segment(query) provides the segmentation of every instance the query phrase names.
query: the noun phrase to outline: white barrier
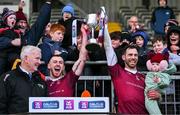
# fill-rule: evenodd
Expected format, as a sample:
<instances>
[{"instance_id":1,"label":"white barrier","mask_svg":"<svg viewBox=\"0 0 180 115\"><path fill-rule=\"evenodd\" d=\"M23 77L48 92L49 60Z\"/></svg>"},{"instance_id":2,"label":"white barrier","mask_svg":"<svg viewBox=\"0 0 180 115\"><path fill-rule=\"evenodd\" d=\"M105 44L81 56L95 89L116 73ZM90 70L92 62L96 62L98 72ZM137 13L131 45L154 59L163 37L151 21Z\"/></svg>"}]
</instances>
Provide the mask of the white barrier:
<instances>
[{"instance_id":1,"label":"white barrier","mask_svg":"<svg viewBox=\"0 0 180 115\"><path fill-rule=\"evenodd\" d=\"M30 97L29 100L29 113L106 113L110 112L109 105L109 98L107 97L83 97L85 98L79 97Z\"/></svg>"}]
</instances>

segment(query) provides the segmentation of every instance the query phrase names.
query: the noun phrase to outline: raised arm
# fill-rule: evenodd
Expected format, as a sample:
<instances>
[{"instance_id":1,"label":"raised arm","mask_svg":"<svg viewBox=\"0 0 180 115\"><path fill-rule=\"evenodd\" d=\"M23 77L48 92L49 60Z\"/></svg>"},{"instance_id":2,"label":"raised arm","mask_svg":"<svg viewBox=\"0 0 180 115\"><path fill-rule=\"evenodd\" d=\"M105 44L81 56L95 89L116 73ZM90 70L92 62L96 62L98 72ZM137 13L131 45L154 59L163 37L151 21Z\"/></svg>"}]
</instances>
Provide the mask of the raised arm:
<instances>
[{"instance_id":1,"label":"raised arm","mask_svg":"<svg viewBox=\"0 0 180 115\"><path fill-rule=\"evenodd\" d=\"M23 37L24 41L25 39L25 44L23 45L32 45L36 46L39 42L39 41L43 34L44 30L46 26L50 21L51 13L51 0L46 0L47 2L43 4L43 5L40 10L38 17L35 22L29 30Z\"/></svg>"},{"instance_id":2,"label":"raised arm","mask_svg":"<svg viewBox=\"0 0 180 115\"><path fill-rule=\"evenodd\" d=\"M81 26L82 38L82 44L79 55L79 59L75 62L72 68L73 72L74 71L77 76L78 76L82 73L85 63L87 56L87 51L85 47L87 44L87 36L85 26L87 25L83 25Z\"/></svg>"},{"instance_id":3,"label":"raised arm","mask_svg":"<svg viewBox=\"0 0 180 115\"><path fill-rule=\"evenodd\" d=\"M104 36L104 46L107 59L107 62L108 66L112 66L116 64L117 62L117 57L112 46L110 36L108 31L108 27L106 23L105 25Z\"/></svg>"}]
</instances>

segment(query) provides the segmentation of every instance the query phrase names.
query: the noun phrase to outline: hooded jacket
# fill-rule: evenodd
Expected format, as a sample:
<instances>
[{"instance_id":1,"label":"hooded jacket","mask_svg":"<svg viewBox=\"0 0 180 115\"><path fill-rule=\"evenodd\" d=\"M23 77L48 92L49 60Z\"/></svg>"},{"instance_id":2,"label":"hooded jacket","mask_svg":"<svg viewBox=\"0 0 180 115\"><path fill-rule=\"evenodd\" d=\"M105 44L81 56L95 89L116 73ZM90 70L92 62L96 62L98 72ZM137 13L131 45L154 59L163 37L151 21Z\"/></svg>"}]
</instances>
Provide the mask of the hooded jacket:
<instances>
[{"instance_id":1,"label":"hooded jacket","mask_svg":"<svg viewBox=\"0 0 180 115\"><path fill-rule=\"evenodd\" d=\"M143 38L144 42L143 46L138 48L138 58L139 56L138 60L139 58L137 66L138 70L146 71L147 69L146 65L147 57L147 53L150 51L147 47L147 45L149 38L148 34L144 31L140 30L132 34L132 38L134 42L136 41L135 37L137 36L141 36Z\"/></svg>"}]
</instances>

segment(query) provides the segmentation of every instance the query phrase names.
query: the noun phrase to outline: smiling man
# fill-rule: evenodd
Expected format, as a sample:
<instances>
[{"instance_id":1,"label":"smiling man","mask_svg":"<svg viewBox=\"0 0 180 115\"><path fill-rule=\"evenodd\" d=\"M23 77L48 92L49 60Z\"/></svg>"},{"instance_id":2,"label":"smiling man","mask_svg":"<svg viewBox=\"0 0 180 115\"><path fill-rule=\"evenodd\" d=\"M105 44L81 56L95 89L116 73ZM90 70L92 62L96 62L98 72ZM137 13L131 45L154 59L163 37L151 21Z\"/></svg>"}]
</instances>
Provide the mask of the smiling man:
<instances>
[{"instance_id":1,"label":"smiling man","mask_svg":"<svg viewBox=\"0 0 180 115\"><path fill-rule=\"evenodd\" d=\"M117 62L117 57L112 47L110 38L107 27L107 23L105 26L104 35L104 46L106 54L108 67L109 67L109 71L111 76L115 91L118 101L118 113L125 114L148 114L148 113L145 107L145 99L144 95L145 83L145 76L138 72L136 67L138 60L138 51L136 46L134 45L127 45L122 54L122 60L123 60L125 64L125 68L121 67ZM152 99L158 99L160 94L157 91L153 90L150 90L147 95L148 95L148 97Z\"/></svg>"},{"instance_id":2,"label":"smiling man","mask_svg":"<svg viewBox=\"0 0 180 115\"><path fill-rule=\"evenodd\" d=\"M0 114L4 114L5 113L7 114L24 113L28 112L29 102L29 97L43 97L47 96L47 88L45 82L41 79L41 75L38 71L37 73L37 69L41 62L40 60L41 58L41 51L38 47L32 46L29 45L22 48L21 55L20 54L21 60L21 64L14 70L12 70L0 76L0 92L1 90L0 97Z\"/></svg>"},{"instance_id":3,"label":"smiling man","mask_svg":"<svg viewBox=\"0 0 180 115\"><path fill-rule=\"evenodd\" d=\"M48 76L46 77L46 81L48 88L48 92L50 97L72 97L74 93L74 90L76 82L77 82L80 75L83 70L85 63L87 55L87 51L86 51L85 47L87 43L87 36L86 31L84 27L84 26L81 27L82 37L82 44L79 55L79 59L75 62L72 68L72 70L66 73L65 72L65 67L63 58L58 54L57 54L58 52L54 53L56 54L52 56L48 64L48 68L50 76Z\"/></svg>"}]
</instances>

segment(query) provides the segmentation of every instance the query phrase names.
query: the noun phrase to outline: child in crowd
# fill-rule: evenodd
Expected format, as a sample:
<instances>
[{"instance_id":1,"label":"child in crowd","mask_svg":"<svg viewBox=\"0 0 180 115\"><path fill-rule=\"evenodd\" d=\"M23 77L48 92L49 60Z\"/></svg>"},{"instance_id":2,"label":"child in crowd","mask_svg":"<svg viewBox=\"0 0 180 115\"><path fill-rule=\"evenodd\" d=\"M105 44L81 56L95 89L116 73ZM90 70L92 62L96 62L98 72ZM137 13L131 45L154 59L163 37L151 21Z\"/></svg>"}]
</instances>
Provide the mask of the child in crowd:
<instances>
[{"instance_id":1,"label":"child in crowd","mask_svg":"<svg viewBox=\"0 0 180 115\"><path fill-rule=\"evenodd\" d=\"M46 75L48 75L47 66L48 63L50 59L54 54L55 52L59 52L61 56L64 59L62 60L66 60L68 54L66 50L65 49L61 47L62 40L64 39L64 34L65 30L64 26L63 26L59 24L52 24L49 31L49 37L47 37L43 38L42 45L41 43L38 47L41 49L42 55L42 62L43 60L45 64L41 65L39 69Z\"/></svg>"},{"instance_id":2,"label":"child in crowd","mask_svg":"<svg viewBox=\"0 0 180 115\"><path fill-rule=\"evenodd\" d=\"M9 8L5 8L3 9L2 18L3 22L0 29L0 51L1 49L0 58L0 75L5 72L11 69L12 66L14 62L17 58L19 58L20 51L21 47L21 34L19 30L17 30L14 28L16 23L16 15L14 11L7 9Z\"/></svg>"},{"instance_id":3,"label":"child in crowd","mask_svg":"<svg viewBox=\"0 0 180 115\"><path fill-rule=\"evenodd\" d=\"M165 88L169 86L170 82L170 76L169 74L176 72L176 68L174 64L168 65L168 55L161 53L157 53L155 54L150 54L148 55L149 59L146 64L147 64L147 69L148 67L149 72L147 72L145 80L146 87L145 88L145 105L150 115L151 114L156 114L160 115L161 113L160 109L159 109L157 101L149 99L147 96L148 91L152 89L154 89L160 91L160 93L165 93Z\"/></svg>"},{"instance_id":4,"label":"child in crowd","mask_svg":"<svg viewBox=\"0 0 180 115\"><path fill-rule=\"evenodd\" d=\"M149 48L148 50L147 45L149 38L148 34L144 31L143 30L139 30L134 33L132 35L133 42L138 46L138 55L139 59L138 57L139 61L138 59L137 69L142 71L146 71L147 70L146 66L147 56L148 51L149 53Z\"/></svg>"},{"instance_id":5,"label":"child in crowd","mask_svg":"<svg viewBox=\"0 0 180 115\"><path fill-rule=\"evenodd\" d=\"M66 28L64 38L65 38L62 42L62 46L66 49L68 50L69 48L73 49L74 47L72 46L77 45L76 40L76 38L78 34L78 28L80 31L81 25L80 23L79 25L79 21L74 21L76 20L75 15L74 9L72 5L73 4L68 4L64 7L63 8L61 13L62 17L58 22L60 24L61 24Z\"/></svg>"},{"instance_id":6,"label":"child in crowd","mask_svg":"<svg viewBox=\"0 0 180 115\"><path fill-rule=\"evenodd\" d=\"M166 43L163 39L165 38L162 36L155 36L152 40L152 47L153 49L147 53L156 53L154 54L158 53L167 54L169 58L169 53L167 47L166 48Z\"/></svg>"},{"instance_id":7,"label":"child in crowd","mask_svg":"<svg viewBox=\"0 0 180 115\"><path fill-rule=\"evenodd\" d=\"M124 49L124 47L130 43L131 36L129 32L122 32L114 31L116 32L112 32L110 35L112 44L112 46L118 58L118 63L122 66L124 67L124 63L122 59L122 53Z\"/></svg>"}]
</instances>

